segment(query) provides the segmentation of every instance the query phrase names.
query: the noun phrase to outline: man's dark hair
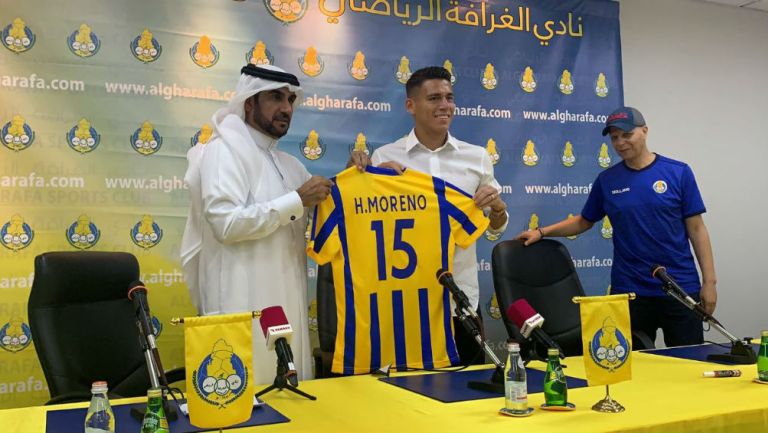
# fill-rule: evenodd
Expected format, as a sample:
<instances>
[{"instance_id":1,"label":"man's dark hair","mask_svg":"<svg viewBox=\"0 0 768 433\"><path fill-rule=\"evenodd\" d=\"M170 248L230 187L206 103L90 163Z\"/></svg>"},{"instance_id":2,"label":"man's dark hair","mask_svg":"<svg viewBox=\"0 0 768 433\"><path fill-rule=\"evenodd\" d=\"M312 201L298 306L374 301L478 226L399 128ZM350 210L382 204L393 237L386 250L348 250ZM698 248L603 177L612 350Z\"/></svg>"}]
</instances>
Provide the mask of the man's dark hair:
<instances>
[{"instance_id":1,"label":"man's dark hair","mask_svg":"<svg viewBox=\"0 0 768 433\"><path fill-rule=\"evenodd\" d=\"M431 66L420 69L413 73L406 83L406 96L411 97L413 92L422 85L424 81L435 79L440 79L445 80L451 83L451 73L443 67L439 66Z\"/></svg>"}]
</instances>

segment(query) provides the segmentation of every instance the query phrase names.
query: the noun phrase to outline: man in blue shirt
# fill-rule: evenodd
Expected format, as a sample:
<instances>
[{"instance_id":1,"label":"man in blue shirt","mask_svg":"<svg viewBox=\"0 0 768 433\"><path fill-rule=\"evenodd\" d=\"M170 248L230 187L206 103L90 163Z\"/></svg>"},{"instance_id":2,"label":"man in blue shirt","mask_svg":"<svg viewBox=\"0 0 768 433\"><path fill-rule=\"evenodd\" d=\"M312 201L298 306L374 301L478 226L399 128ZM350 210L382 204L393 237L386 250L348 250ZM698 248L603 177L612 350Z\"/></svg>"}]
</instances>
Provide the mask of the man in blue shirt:
<instances>
[{"instance_id":1,"label":"man in blue shirt","mask_svg":"<svg viewBox=\"0 0 768 433\"><path fill-rule=\"evenodd\" d=\"M667 347L703 343L703 329L701 321L694 313L662 290L662 284L651 275L651 268L657 264L666 267L667 271L685 291L711 314L717 305L716 278L710 238L702 217L706 210L692 171L688 165L649 151L646 143L648 128L641 113L633 107L621 107L608 117L602 135L610 134L612 145L623 161L602 172L595 181L581 214L542 228L523 232L516 238L525 240L525 246L535 242L546 236L569 236L585 232L607 214L613 226L614 257L611 275L612 293L635 292L638 298L630 303L630 313L633 330L640 330L655 340L657 330L661 327ZM700 281L691 250L691 243L701 269L703 282Z\"/></svg>"}]
</instances>

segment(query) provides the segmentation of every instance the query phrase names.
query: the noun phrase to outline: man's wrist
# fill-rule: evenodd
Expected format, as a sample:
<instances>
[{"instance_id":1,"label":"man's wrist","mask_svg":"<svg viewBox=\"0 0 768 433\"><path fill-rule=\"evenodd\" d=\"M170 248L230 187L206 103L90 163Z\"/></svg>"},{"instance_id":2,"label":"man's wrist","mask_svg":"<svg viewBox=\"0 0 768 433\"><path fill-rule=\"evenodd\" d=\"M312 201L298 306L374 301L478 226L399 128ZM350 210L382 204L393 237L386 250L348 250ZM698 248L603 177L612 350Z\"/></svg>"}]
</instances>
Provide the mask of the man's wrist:
<instances>
[{"instance_id":1,"label":"man's wrist","mask_svg":"<svg viewBox=\"0 0 768 433\"><path fill-rule=\"evenodd\" d=\"M537 229L537 230L540 234L541 238L544 238L545 236L545 235L542 229L540 227L538 228Z\"/></svg>"}]
</instances>

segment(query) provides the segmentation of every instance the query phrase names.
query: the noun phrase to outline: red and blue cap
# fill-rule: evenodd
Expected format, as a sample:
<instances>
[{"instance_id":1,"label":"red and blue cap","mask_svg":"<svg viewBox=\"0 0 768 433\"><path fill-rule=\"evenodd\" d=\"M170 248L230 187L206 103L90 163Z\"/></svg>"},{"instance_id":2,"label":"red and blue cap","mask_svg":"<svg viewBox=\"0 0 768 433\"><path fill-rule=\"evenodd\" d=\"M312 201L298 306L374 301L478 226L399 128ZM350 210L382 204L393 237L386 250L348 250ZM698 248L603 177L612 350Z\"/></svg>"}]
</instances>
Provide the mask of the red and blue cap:
<instances>
[{"instance_id":1,"label":"red and blue cap","mask_svg":"<svg viewBox=\"0 0 768 433\"><path fill-rule=\"evenodd\" d=\"M621 107L610 114L607 119L602 134L604 136L608 134L611 127L615 127L627 132L632 130L636 127L645 126L646 124L644 117L638 110L632 107L628 107Z\"/></svg>"}]
</instances>

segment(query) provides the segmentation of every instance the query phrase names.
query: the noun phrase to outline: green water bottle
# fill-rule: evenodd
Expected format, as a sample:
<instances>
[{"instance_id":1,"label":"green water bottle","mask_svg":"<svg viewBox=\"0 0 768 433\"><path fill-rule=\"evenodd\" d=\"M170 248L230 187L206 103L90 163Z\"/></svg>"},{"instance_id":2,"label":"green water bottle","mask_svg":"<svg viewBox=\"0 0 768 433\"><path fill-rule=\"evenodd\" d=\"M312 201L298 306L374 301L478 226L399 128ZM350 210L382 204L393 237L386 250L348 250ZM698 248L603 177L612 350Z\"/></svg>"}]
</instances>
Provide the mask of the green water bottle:
<instances>
[{"instance_id":1,"label":"green water bottle","mask_svg":"<svg viewBox=\"0 0 768 433\"><path fill-rule=\"evenodd\" d=\"M141 433L169 433L169 428L163 407L163 399L162 390L158 388L152 388L148 390L147 409L142 424Z\"/></svg>"},{"instance_id":2,"label":"green water bottle","mask_svg":"<svg viewBox=\"0 0 768 433\"><path fill-rule=\"evenodd\" d=\"M548 351L547 369L545 374L544 389L545 402L547 406L567 406L567 386L565 377L560 362L559 353L558 349L550 348Z\"/></svg>"},{"instance_id":3,"label":"green water bottle","mask_svg":"<svg viewBox=\"0 0 768 433\"><path fill-rule=\"evenodd\" d=\"M763 330L761 333L761 342L758 357L757 363L758 375L758 380L768 382L768 330Z\"/></svg>"}]
</instances>

